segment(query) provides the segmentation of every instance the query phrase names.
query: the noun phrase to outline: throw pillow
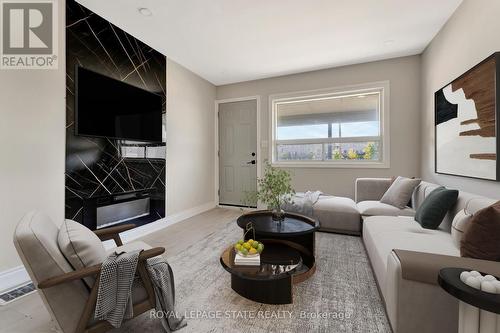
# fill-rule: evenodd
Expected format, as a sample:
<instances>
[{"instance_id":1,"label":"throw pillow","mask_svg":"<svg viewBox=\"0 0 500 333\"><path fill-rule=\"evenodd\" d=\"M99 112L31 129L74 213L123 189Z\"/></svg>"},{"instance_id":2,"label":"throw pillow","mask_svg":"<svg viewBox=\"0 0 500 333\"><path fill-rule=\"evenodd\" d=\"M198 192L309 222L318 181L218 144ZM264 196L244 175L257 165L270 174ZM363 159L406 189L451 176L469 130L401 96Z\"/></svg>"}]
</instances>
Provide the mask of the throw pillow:
<instances>
[{"instance_id":1,"label":"throw pillow","mask_svg":"<svg viewBox=\"0 0 500 333\"><path fill-rule=\"evenodd\" d=\"M443 187L440 187L433 190L424 200L416 212L415 216L415 220L420 223L423 228L430 229L437 229L443 220L449 210L456 202L459 194L458 190L450 190Z\"/></svg>"},{"instance_id":2,"label":"throw pillow","mask_svg":"<svg viewBox=\"0 0 500 333\"><path fill-rule=\"evenodd\" d=\"M106 252L102 243L98 237L89 229L80 223L68 219L60 226L58 237L58 244L61 251L72 267L76 270L102 263L106 257ZM90 288L93 285L95 278L85 278L85 281Z\"/></svg>"},{"instance_id":3,"label":"throw pillow","mask_svg":"<svg viewBox=\"0 0 500 333\"><path fill-rule=\"evenodd\" d=\"M494 204L481 210L474 215L465 231L462 239L460 248L461 256L494 261L500 261L500 200Z\"/></svg>"},{"instance_id":4,"label":"throw pillow","mask_svg":"<svg viewBox=\"0 0 500 333\"><path fill-rule=\"evenodd\" d=\"M397 207L401 209L405 208L412 196L414 189L420 184L421 180L419 179L412 179L404 177L399 176L395 180L384 194L380 201L380 202L388 204Z\"/></svg>"}]
</instances>

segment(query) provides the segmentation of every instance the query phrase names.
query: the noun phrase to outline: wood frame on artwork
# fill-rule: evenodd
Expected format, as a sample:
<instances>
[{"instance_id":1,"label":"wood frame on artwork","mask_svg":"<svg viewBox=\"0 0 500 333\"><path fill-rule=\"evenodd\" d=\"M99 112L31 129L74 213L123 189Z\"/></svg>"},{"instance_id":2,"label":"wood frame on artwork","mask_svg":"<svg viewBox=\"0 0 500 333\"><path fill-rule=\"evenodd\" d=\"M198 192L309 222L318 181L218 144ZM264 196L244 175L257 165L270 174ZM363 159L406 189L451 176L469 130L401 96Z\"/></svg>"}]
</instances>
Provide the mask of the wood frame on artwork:
<instances>
[{"instance_id":1,"label":"wood frame on artwork","mask_svg":"<svg viewBox=\"0 0 500 333\"><path fill-rule=\"evenodd\" d=\"M500 181L500 99L500 52L496 52L491 55L470 69L435 92L434 97L434 170L436 174L448 175L476 179L495 181ZM443 89L457 81L461 80L473 71L477 70L479 67L492 60L493 58L495 62L494 77L494 98L495 104L494 108L495 118L495 127L496 153L494 159L496 163L496 175L495 179L477 177L443 172L439 172L437 167L438 155L437 143L438 107L438 95Z\"/></svg>"}]
</instances>

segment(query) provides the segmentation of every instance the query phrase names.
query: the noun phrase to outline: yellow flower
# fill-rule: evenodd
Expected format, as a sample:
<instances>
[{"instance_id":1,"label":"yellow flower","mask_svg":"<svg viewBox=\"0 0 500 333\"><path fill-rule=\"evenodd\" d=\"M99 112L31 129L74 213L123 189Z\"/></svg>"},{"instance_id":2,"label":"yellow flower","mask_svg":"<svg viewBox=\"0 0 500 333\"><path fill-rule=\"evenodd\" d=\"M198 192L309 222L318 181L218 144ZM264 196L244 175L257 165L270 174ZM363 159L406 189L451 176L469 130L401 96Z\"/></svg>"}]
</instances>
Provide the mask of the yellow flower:
<instances>
[{"instance_id":1,"label":"yellow flower","mask_svg":"<svg viewBox=\"0 0 500 333\"><path fill-rule=\"evenodd\" d=\"M357 159L358 155L356 151L355 150L351 148L351 150L350 148L347 155L349 159Z\"/></svg>"}]
</instances>

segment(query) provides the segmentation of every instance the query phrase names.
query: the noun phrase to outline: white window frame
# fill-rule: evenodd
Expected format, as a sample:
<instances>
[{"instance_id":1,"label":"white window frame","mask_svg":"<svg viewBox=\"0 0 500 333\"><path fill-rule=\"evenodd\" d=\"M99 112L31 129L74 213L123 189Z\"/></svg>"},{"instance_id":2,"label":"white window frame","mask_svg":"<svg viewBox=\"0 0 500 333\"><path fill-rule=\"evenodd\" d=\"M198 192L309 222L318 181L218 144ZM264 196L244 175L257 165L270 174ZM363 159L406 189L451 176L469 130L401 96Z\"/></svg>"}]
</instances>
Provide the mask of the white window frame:
<instances>
[{"instance_id":1,"label":"white window frame","mask_svg":"<svg viewBox=\"0 0 500 333\"><path fill-rule=\"evenodd\" d=\"M304 91L282 94L269 95L270 132L271 143L269 151L269 159L272 165L278 167L294 167L301 168L305 167L334 168L390 168L390 85L389 81L381 81L377 82L315 90ZM380 140L376 140L380 142L382 157L380 161L351 161L347 160L319 161L276 161L276 150L277 144L285 142L277 140L276 136L277 114L277 108L279 104L314 99L319 99L347 95L366 94L372 92L380 92ZM306 139L302 140L286 140L287 144L300 143L327 143L330 139ZM372 137L357 137L347 139L348 142L358 141L369 142ZM335 142L342 141L342 138L336 138L330 140Z\"/></svg>"}]
</instances>

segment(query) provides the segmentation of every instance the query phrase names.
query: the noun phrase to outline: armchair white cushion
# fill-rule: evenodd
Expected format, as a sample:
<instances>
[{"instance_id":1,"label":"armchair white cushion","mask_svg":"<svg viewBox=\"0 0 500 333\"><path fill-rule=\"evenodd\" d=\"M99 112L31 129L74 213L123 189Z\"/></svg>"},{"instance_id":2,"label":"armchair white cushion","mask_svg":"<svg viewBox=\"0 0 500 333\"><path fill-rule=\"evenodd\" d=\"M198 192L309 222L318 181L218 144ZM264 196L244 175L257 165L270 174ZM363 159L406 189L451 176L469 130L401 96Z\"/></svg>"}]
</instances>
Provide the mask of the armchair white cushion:
<instances>
[{"instance_id":1,"label":"armchair white cushion","mask_svg":"<svg viewBox=\"0 0 500 333\"><path fill-rule=\"evenodd\" d=\"M67 219L66 219L60 227L58 235L58 246L64 256L75 270L92 266L103 262L107 256L105 249L100 239L89 229L80 223ZM94 282L94 278L85 278L86 283L91 287Z\"/></svg>"}]
</instances>

